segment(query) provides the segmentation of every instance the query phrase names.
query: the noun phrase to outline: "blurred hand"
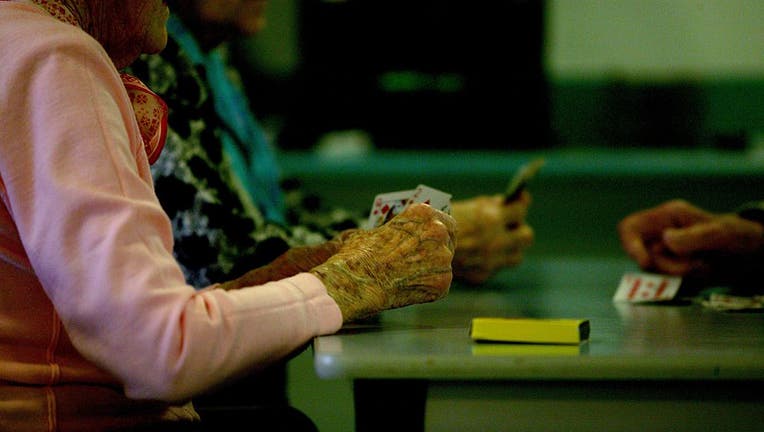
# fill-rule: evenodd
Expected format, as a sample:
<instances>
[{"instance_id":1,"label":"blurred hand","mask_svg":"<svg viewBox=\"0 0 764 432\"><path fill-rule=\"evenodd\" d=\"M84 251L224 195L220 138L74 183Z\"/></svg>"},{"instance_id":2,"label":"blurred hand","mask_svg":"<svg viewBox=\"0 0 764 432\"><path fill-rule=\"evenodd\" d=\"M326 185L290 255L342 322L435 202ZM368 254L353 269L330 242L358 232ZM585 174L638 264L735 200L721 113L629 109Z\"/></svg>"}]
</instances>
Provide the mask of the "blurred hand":
<instances>
[{"instance_id":1,"label":"blurred hand","mask_svg":"<svg viewBox=\"0 0 764 432\"><path fill-rule=\"evenodd\" d=\"M424 204L414 204L385 224L375 229L356 231L343 240L337 253L310 271L324 282L329 294L340 306L345 323L373 315L385 310L414 304L434 301L446 295L452 279L451 263L455 246L455 222L451 217Z\"/></svg>"},{"instance_id":2,"label":"blurred hand","mask_svg":"<svg viewBox=\"0 0 764 432\"><path fill-rule=\"evenodd\" d=\"M189 5L177 6L172 9L177 11L181 8L192 8L196 20L207 26L212 26L225 27L236 30L243 35L254 35L264 28L266 24L266 12L267 0L195 0Z\"/></svg>"},{"instance_id":3,"label":"blurred hand","mask_svg":"<svg viewBox=\"0 0 764 432\"><path fill-rule=\"evenodd\" d=\"M457 223L457 248L453 263L454 277L460 280L475 284L484 282L501 269L519 264L523 258L524 252L534 241L534 230L524 221L531 201L530 194L525 190L518 199L506 204L502 195L486 196L479 196L471 199L453 202L452 214Z\"/></svg>"},{"instance_id":4,"label":"blurred hand","mask_svg":"<svg viewBox=\"0 0 764 432\"><path fill-rule=\"evenodd\" d=\"M291 248L267 265L254 269L237 279L221 284L222 289L234 289L265 284L266 282L278 280L292 276L302 272L306 272L323 263L330 257L339 251L344 241L351 236L357 230L347 230L327 242L317 245Z\"/></svg>"},{"instance_id":5,"label":"blurred hand","mask_svg":"<svg viewBox=\"0 0 764 432\"><path fill-rule=\"evenodd\" d=\"M623 248L643 269L668 274L708 278L714 276L726 279L733 277L742 270L741 266L748 263L750 257L761 252L764 245L764 228L761 224L741 218L734 214L714 214L701 209L683 200L673 200L656 207L631 214L622 220L617 227Z\"/></svg>"}]
</instances>

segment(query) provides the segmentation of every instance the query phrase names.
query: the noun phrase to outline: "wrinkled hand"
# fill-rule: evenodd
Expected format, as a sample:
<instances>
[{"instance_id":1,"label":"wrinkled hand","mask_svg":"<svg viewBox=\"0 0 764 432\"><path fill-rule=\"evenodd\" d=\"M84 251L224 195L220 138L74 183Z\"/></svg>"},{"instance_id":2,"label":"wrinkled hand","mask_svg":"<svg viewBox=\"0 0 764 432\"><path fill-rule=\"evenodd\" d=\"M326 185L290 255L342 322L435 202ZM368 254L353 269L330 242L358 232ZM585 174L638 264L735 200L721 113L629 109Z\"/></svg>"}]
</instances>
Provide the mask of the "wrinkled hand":
<instances>
[{"instance_id":1,"label":"wrinkled hand","mask_svg":"<svg viewBox=\"0 0 764 432\"><path fill-rule=\"evenodd\" d=\"M453 264L455 278L470 283L483 283L500 269L517 265L522 261L525 249L533 243L534 237L533 229L524 221L532 198L526 190L519 198L509 203L504 203L504 196L479 196L471 199L453 202L452 214L457 223L457 248Z\"/></svg>"},{"instance_id":2,"label":"wrinkled hand","mask_svg":"<svg viewBox=\"0 0 764 432\"><path fill-rule=\"evenodd\" d=\"M334 238L324 243L316 245L291 248L267 265L254 269L237 279L220 284L222 288L227 290L259 285L272 281L283 279L311 269L323 263L330 257L339 251L344 241L351 236L357 230L345 230Z\"/></svg>"},{"instance_id":3,"label":"wrinkled hand","mask_svg":"<svg viewBox=\"0 0 764 432\"><path fill-rule=\"evenodd\" d=\"M374 315L384 310L437 300L447 294L452 278L451 264L455 246L455 222L451 217L424 204L414 204L384 225L368 231L357 231L344 240L338 252L323 263L312 269L312 273L322 280L329 294L339 305L344 321L348 322Z\"/></svg>"},{"instance_id":4,"label":"wrinkled hand","mask_svg":"<svg viewBox=\"0 0 764 432\"><path fill-rule=\"evenodd\" d=\"M764 247L764 228L761 224L741 218L734 214L714 214L701 209L683 200L673 200L656 207L631 214L622 220L617 227L623 248L643 269L681 276L716 277L723 279L733 278L742 270L741 266L749 264L750 258L760 253Z\"/></svg>"}]
</instances>

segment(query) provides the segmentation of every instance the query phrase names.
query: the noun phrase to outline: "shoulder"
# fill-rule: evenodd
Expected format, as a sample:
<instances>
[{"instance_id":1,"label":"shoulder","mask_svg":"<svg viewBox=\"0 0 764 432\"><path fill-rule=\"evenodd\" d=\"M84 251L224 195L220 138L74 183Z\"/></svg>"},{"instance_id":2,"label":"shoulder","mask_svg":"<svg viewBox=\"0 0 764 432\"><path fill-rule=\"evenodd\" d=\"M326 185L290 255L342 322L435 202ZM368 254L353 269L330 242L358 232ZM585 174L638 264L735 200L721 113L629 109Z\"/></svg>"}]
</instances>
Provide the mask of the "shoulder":
<instances>
[{"instance_id":1,"label":"shoulder","mask_svg":"<svg viewBox=\"0 0 764 432\"><path fill-rule=\"evenodd\" d=\"M82 84L83 72L116 86L121 82L118 72L103 48L98 42L80 28L58 21L32 7L12 3L16 8L0 8L0 58L14 60L0 62L0 86L7 89L16 89L20 86L27 86L34 82L43 83L52 80L60 83L69 80ZM0 1L0 5L8 3Z\"/></svg>"},{"instance_id":2,"label":"shoulder","mask_svg":"<svg viewBox=\"0 0 764 432\"><path fill-rule=\"evenodd\" d=\"M61 149L77 145L77 151L88 152L103 147L122 148L131 162L142 147L133 109L118 71L98 42L78 27L61 22L35 9L18 7L14 9L0 8L0 60L0 113L0 117L17 126L11 130L0 130L0 139L11 136L14 140L27 139L29 144L50 146L52 142L61 143ZM24 151L24 157L33 157ZM0 1L0 6L9 3Z\"/></svg>"},{"instance_id":3,"label":"shoulder","mask_svg":"<svg viewBox=\"0 0 764 432\"><path fill-rule=\"evenodd\" d=\"M10 5L0 9L0 50L7 51L11 50L16 53L15 58L21 55L33 55L37 57L45 53L69 53L76 52L108 57L99 43L83 30L70 24L64 23L53 18L37 8L24 4L2 2L0 6Z\"/></svg>"},{"instance_id":4,"label":"shoulder","mask_svg":"<svg viewBox=\"0 0 764 432\"><path fill-rule=\"evenodd\" d=\"M13 60L0 62L0 88L15 92L16 96L23 97L23 90L28 90L33 87L42 89L65 83L69 86L109 86L110 90L119 91L123 87L117 70L103 47L91 36L79 27L59 21L38 8L24 3L8 2L0 2L0 34L0 58Z\"/></svg>"}]
</instances>

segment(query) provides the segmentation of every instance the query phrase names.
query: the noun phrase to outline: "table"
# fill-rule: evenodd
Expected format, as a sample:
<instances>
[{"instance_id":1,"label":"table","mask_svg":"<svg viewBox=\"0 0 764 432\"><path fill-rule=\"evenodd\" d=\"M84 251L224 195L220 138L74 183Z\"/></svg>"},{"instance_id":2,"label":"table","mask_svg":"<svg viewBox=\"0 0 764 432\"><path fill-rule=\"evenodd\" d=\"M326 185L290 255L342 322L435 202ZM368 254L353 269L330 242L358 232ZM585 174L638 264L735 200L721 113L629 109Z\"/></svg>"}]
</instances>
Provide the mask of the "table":
<instances>
[{"instance_id":1,"label":"table","mask_svg":"<svg viewBox=\"0 0 764 432\"><path fill-rule=\"evenodd\" d=\"M337 334L314 339L314 370L322 379L353 378L357 430L480 430L762 430L764 426L764 314L715 311L694 302L680 302L670 305L616 305L610 300L624 271L637 269L624 258L583 257L547 258L526 261L521 267L507 271L481 287L454 286L446 298L438 302L384 312L374 321L346 327ZM591 339L579 346L526 346L472 343L467 332L471 318L477 316L510 316L590 319Z\"/></svg>"}]
</instances>

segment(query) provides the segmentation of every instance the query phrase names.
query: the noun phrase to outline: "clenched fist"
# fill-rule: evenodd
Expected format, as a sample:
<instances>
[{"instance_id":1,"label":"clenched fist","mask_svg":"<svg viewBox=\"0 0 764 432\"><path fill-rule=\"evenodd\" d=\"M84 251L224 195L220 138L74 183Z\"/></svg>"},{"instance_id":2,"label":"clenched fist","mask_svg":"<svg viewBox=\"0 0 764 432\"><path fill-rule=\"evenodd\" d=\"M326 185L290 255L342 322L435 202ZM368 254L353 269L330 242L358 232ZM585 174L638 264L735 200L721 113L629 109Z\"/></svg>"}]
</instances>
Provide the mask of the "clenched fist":
<instances>
[{"instance_id":1,"label":"clenched fist","mask_svg":"<svg viewBox=\"0 0 764 432\"><path fill-rule=\"evenodd\" d=\"M525 250L534 242L534 231L526 222L526 217L531 200L530 194L525 190L519 198L506 204L503 196L480 196L465 200L453 202L452 213L458 225L458 247L453 264L455 278L470 283L483 283L501 269L519 264L523 259Z\"/></svg>"},{"instance_id":2,"label":"clenched fist","mask_svg":"<svg viewBox=\"0 0 764 432\"><path fill-rule=\"evenodd\" d=\"M323 281L329 294L339 305L345 323L376 314L384 310L437 300L447 294L452 278L451 264L455 248L455 222L451 217L424 204L414 204L385 224L369 231L360 230L349 234L341 243L338 251L323 263L309 271Z\"/></svg>"},{"instance_id":3,"label":"clenched fist","mask_svg":"<svg viewBox=\"0 0 764 432\"><path fill-rule=\"evenodd\" d=\"M669 274L693 277L715 282L727 282L747 277L754 273L761 274L762 255L764 251L764 226L731 213L721 214L709 212L682 200L671 200L656 207L635 212L625 217L617 226L623 248L643 269Z\"/></svg>"}]
</instances>

